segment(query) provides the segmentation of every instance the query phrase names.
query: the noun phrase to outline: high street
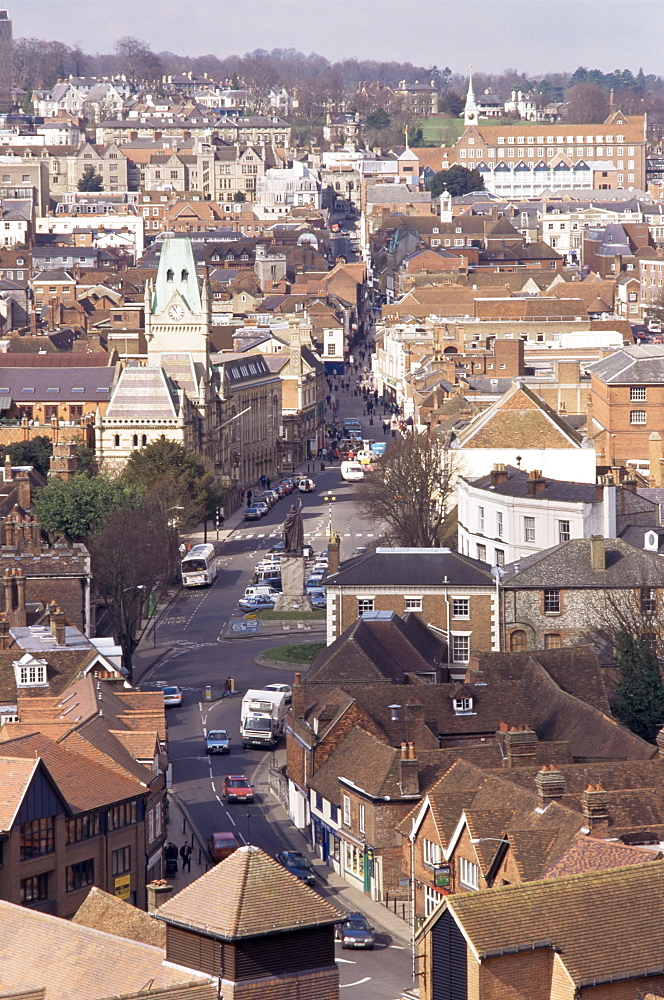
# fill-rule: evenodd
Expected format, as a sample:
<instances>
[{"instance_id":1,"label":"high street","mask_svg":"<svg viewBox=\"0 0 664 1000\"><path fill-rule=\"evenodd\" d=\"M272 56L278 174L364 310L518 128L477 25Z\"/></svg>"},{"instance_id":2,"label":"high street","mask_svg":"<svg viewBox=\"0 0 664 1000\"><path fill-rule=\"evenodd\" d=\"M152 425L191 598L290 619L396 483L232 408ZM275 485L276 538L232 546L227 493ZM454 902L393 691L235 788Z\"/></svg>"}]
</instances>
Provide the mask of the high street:
<instances>
[{"instance_id":1,"label":"high street","mask_svg":"<svg viewBox=\"0 0 664 1000\"><path fill-rule=\"evenodd\" d=\"M183 689L183 706L168 709L168 750L173 772L173 784L204 844L212 831L232 830L240 841L255 843L273 856L280 850L306 847L304 839L289 822L268 788L269 768L286 760L283 740L275 753L242 749L239 739L240 698L245 691L278 680L293 683L293 669L259 665L255 660L266 647L325 640L324 621L315 622L311 631L290 631L277 622L262 622L258 636L230 633L230 624L245 620L236 602L252 581L254 566L264 553L281 538L281 526L292 502L301 498L305 540L318 552L327 547L329 503L322 498L332 495L332 524L341 536L341 558L350 558L357 546L370 544L378 528L362 519L353 500L354 484L342 480L338 462L322 471L317 460L312 476L316 485L315 493L294 493L280 500L260 522L239 522L220 545L220 572L210 589L180 589L155 628L147 631L136 660L137 678L143 691L174 683ZM402 936L382 932L374 911L384 912L388 929L390 914L369 901L377 931L375 952L337 951L344 1000L394 1000L411 981L411 962L406 925L392 918ZM254 805L225 805L220 798L221 780L228 774L246 774L256 788ZM362 412L362 398L340 393L341 415L359 415L366 435L383 439L380 419L371 427ZM205 733L212 728L227 728L232 738L231 756L205 754ZM318 870L325 873L328 884L317 878L317 889L334 900L343 881L318 861ZM353 903L338 901L341 910L361 909L366 899L355 891ZM231 698L220 698L226 676L233 676L236 694ZM213 702L205 702L205 687L212 686ZM158 658L147 670L152 652Z\"/></svg>"}]
</instances>

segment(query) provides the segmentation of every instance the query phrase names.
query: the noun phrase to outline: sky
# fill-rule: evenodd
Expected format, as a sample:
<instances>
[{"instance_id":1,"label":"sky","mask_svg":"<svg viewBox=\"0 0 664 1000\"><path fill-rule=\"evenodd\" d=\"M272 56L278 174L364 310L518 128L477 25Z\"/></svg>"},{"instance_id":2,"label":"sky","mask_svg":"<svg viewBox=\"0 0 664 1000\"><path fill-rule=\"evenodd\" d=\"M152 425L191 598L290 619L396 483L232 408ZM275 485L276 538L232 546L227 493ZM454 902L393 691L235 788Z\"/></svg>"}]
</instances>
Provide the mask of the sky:
<instances>
[{"instance_id":1,"label":"sky","mask_svg":"<svg viewBox=\"0 0 664 1000\"><path fill-rule=\"evenodd\" d=\"M349 57L404 61L465 73L470 63L477 72L494 73L510 68L535 76L546 72L573 71L579 65L608 71L617 68L642 69L647 73L664 74L664 0L105 0L4 0L14 25L14 37L30 36L79 45L87 52L111 52L116 38L128 34L139 37L155 50L194 56L209 53L222 57L261 48L296 48L306 53L317 52L333 61Z\"/></svg>"}]
</instances>

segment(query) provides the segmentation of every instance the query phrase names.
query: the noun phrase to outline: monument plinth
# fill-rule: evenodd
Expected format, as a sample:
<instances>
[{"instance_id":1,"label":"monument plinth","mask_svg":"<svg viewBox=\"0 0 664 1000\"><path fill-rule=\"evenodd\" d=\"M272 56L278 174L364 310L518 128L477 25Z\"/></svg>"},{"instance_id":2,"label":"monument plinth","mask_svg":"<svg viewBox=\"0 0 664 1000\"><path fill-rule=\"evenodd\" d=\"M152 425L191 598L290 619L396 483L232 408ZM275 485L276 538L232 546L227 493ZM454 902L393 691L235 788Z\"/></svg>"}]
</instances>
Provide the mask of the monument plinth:
<instances>
[{"instance_id":1,"label":"monument plinth","mask_svg":"<svg viewBox=\"0 0 664 1000\"><path fill-rule=\"evenodd\" d=\"M293 503L283 525L282 534L284 549L281 555L281 570L282 592L275 600L275 611L289 611L308 610L305 594L305 558L303 553L304 537L301 504Z\"/></svg>"}]
</instances>

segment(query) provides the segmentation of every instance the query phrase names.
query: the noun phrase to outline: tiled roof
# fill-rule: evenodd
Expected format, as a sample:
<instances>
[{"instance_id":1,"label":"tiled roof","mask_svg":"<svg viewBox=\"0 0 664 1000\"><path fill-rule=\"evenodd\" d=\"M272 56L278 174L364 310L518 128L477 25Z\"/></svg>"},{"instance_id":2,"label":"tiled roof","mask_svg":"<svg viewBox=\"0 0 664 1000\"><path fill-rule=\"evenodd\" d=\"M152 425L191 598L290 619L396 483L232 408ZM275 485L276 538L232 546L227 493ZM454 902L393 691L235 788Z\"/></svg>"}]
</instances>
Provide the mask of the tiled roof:
<instances>
[{"instance_id":1,"label":"tiled roof","mask_svg":"<svg viewBox=\"0 0 664 1000\"><path fill-rule=\"evenodd\" d=\"M503 447L507 441L511 448L581 448L582 436L568 424L547 404L531 390L517 381L512 388L473 420L470 425L458 434L458 448L488 448Z\"/></svg>"},{"instance_id":2,"label":"tiled roof","mask_svg":"<svg viewBox=\"0 0 664 1000\"><path fill-rule=\"evenodd\" d=\"M50 695L58 696L67 688L98 655L97 650L91 646L86 649L45 649L39 658L47 661L47 670L48 688L39 690ZM22 650L16 648L12 650L0 651L0 703L15 703L19 692L17 688L13 663L23 655Z\"/></svg>"},{"instance_id":3,"label":"tiled roof","mask_svg":"<svg viewBox=\"0 0 664 1000\"><path fill-rule=\"evenodd\" d=\"M37 761L18 757L4 760L2 768L2 782L0 786L0 830L7 831L11 829L28 788L39 765Z\"/></svg>"},{"instance_id":4,"label":"tiled roof","mask_svg":"<svg viewBox=\"0 0 664 1000\"><path fill-rule=\"evenodd\" d=\"M248 846L241 848L162 905L156 912L159 919L193 929L200 928L206 935L228 940L256 937L291 930L332 924L340 920L342 916L338 910L257 847Z\"/></svg>"},{"instance_id":5,"label":"tiled roof","mask_svg":"<svg viewBox=\"0 0 664 1000\"><path fill-rule=\"evenodd\" d=\"M160 948L166 948L166 926L142 910L104 891L96 886L92 886L86 898L72 918L72 923L107 932L111 934Z\"/></svg>"},{"instance_id":6,"label":"tiled roof","mask_svg":"<svg viewBox=\"0 0 664 1000\"><path fill-rule=\"evenodd\" d=\"M546 871L542 877L548 878L564 876L635 864L662 859L662 853L644 848L628 846L616 841L608 841L580 835Z\"/></svg>"},{"instance_id":7,"label":"tiled roof","mask_svg":"<svg viewBox=\"0 0 664 1000\"><path fill-rule=\"evenodd\" d=\"M167 379L164 370L160 367L125 367L121 374L106 412L105 420L109 422L113 421L158 420L175 422L178 418L179 404L177 392Z\"/></svg>"},{"instance_id":8,"label":"tiled roof","mask_svg":"<svg viewBox=\"0 0 664 1000\"><path fill-rule=\"evenodd\" d=\"M78 401L83 402L108 401L113 387L115 375L115 367L110 365L91 367L85 365L81 368L60 365L19 368L12 365L5 367L0 363L0 394L9 394L16 402L37 401L44 401L57 403L63 401ZM49 360L54 355L48 355Z\"/></svg>"},{"instance_id":9,"label":"tiled roof","mask_svg":"<svg viewBox=\"0 0 664 1000\"><path fill-rule=\"evenodd\" d=\"M44 985L48 1000L100 1000L104 998L135 995L150 996L146 983L154 991L190 982L201 984L209 982L209 977L195 971L171 967L165 963L163 949L90 928L27 908L0 900L0 992L14 996L21 991L35 990ZM171 997L169 992L156 994L161 997Z\"/></svg>"},{"instance_id":10,"label":"tiled roof","mask_svg":"<svg viewBox=\"0 0 664 1000\"><path fill-rule=\"evenodd\" d=\"M481 959L504 951L536 946L555 948L576 986L597 984L646 974L646 970L660 970L664 941L664 927L651 916L661 908L664 897L664 861L485 890L448 897L446 903Z\"/></svg>"}]
</instances>

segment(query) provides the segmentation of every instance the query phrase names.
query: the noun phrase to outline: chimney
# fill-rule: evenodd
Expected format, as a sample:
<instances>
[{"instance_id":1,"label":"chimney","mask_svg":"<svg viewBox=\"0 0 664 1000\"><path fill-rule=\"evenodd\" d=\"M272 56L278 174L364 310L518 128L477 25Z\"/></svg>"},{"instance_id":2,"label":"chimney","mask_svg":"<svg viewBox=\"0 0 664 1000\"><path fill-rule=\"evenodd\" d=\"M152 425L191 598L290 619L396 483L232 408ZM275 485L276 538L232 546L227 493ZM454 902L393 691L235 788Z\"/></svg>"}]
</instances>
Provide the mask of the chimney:
<instances>
[{"instance_id":1,"label":"chimney","mask_svg":"<svg viewBox=\"0 0 664 1000\"><path fill-rule=\"evenodd\" d=\"M26 581L22 569L18 568L15 573L17 604L16 611L16 619L15 624L20 627L26 627L27 622L25 586Z\"/></svg>"},{"instance_id":2,"label":"chimney","mask_svg":"<svg viewBox=\"0 0 664 1000\"><path fill-rule=\"evenodd\" d=\"M601 536L594 535L590 539L590 558L592 571L604 571L606 568L606 560L605 539Z\"/></svg>"},{"instance_id":3,"label":"chimney","mask_svg":"<svg viewBox=\"0 0 664 1000\"><path fill-rule=\"evenodd\" d=\"M294 679L291 710L294 716L301 719L304 714L304 693L301 681L301 672L294 672Z\"/></svg>"},{"instance_id":4,"label":"chimney","mask_svg":"<svg viewBox=\"0 0 664 1000\"><path fill-rule=\"evenodd\" d=\"M587 824L592 832L599 832L600 827L604 833L608 830L608 794L600 783L590 784L582 794L582 811Z\"/></svg>"},{"instance_id":5,"label":"chimney","mask_svg":"<svg viewBox=\"0 0 664 1000\"><path fill-rule=\"evenodd\" d=\"M147 910L149 914L152 914L172 896L174 890L173 886L169 884L167 880L162 879L153 881L146 886L147 894Z\"/></svg>"},{"instance_id":6,"label":"chimney","mask_svg":"<svg viewBox=\"0 0 664 1000\"><path fill-rule=\"evenodd\" d=\"M527 496L534 496L544 490L546 486L546 479L543 478L541 470L533 470L528 474L527 485Z\"/></svg>"},{"instance_id":7,"label":"chimney","mask_svg":"<svg viewBox=\"0 0 664 1000\"><path fill-rule=\"evenodd\" d=\"M411 796L418 795L420 791L419 786L419 764L415 756L414 744L411 742L402 745L401 750L401 758L399 762L400 776L400 781L399 783L402 796ZM403 756L405 751L406 757Z\"/></svg>"},{"instance_id":8,"label":"chimney","mask_svg":"<svg viewBox=\"0 0 664 1000\"><path fill-rule=\"evenodd\" d=\"M634 494L636 494L637 490L637 484L636 479L633 473L628 473L624 478L622 484L624 488Z\"/></svg>"},{"instance_id":9,"label":"chimney","mask_svg":"<svg viewBox=\"0 0 664 1000\"><path fill-rule=\"evenodd\" d=\"M507 767L529 764L536 764L539 746L539 741L536 733L526 725L522 727L513 727L505 734L503 744L506 757Z\"/></svg>"},{"instance_id":10,"label":"chimney","mask_svg":"<svg viewBox=\"0 0 664 1000\"><path fill-rule=\"evenodd\" d=\"M500 463L495 463L490 474L491 485L495 487L507 481L508 477L508 474L504 464Z\"/></svg>"},{"instance_id":11,"label":"chimney","mask_svg":"<svg viewBox=\"0 0 664 1000\"><path fill-rule=\"evenodd\" d=\"M330 535L328 542L328 570L327 575L330 576L334 574L338 571L340 563L340 537L336 532Z\"/></svg>"},{"instance_id":12,"label":"chimney","mask_svg":"<svg viewBox=\"0 0 664 1000\"><path fill-rule=\"evenodd\" d=\"M0 620L0 650L6 650L11 647L13 640L9 630L9 623L4 615Z\"/></svg>"},{"instance_id":13,"label":"chimney","mask_svg":"<svg viewBox=\"0 0 664 1000\"><path fill-rule=\"evenodd\" d=\"M16 477L18 482L18 502L24 510L29 510L32 505L31 486L29 474L28 472L18 472Z\"/></svg>"},{"instance_id":14,"label":"chimney","mask_svg":"<svg viewBox=\"0 0 664 1000\"><path fill-rule=\"evenodd\" d=\"M66 646L66 636L65 615L57 605L54 609L52 605L50 607L50 627L51 633L55 639L58 646Z\"/></svg>"},{"instance_id":15,"label":"chimney","mask_svg":"<svg viewBox=\"0 0 664 1000\"><path fill-rule=\"evenodd\" d=\"M7 453L5 457L4 470L4 482L10 482L13 480L13 476L10 456Z\"/></svg>"},{"instance_id":16,"label":"chimney","mask_svg":"<svg viewBox=\"0 0 664 1000\"><path fill-rule=\"evenodd\" d=\"M558 799L562 797L565 791L565 779L563 774L557 769L555 765L544 765L540 770L535 777L535 782L538 794L538 803L540 807L544 807L550 801Z\"/></svg>"},{"instance_id":17,"label":"chimney","mask_svg":"<svg viewBox=\"0 0 664 1000\"><path fill-rule=\"evenodd\" d=\"M617 536L617 489L611 476L605 476L604 481L602 502L603 534L605 538L612 538Z\"/></svg>"}]
</instances>

